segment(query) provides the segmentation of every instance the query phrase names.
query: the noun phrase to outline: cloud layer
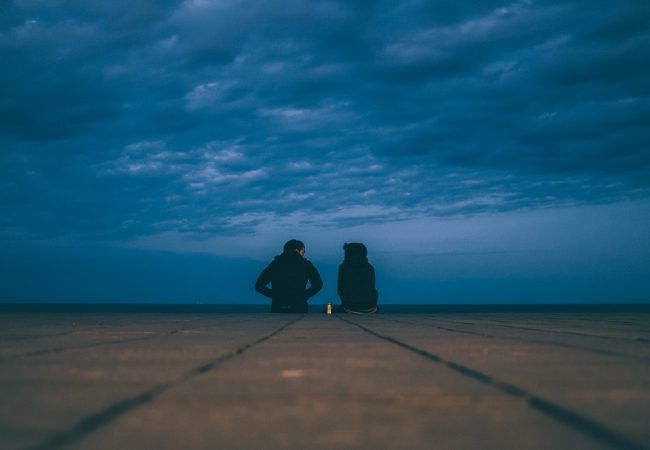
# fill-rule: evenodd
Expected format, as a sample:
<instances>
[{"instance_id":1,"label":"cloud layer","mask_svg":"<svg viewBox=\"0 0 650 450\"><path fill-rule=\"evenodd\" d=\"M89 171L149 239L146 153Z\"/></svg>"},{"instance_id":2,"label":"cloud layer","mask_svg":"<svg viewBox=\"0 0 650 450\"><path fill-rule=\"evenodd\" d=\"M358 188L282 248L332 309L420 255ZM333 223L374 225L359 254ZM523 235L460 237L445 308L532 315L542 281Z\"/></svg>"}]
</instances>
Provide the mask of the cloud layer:
<instances>
[{"instance_id":1,"label":"cloud layer","mask_svg":"<svg viewBox=\"0 0 650 450\"><path fill-rule=\"evenodd\" d=\"M252 232L287 217L310 226L341 227L431 217L461 216L524 209L615 202L648 197L650 185L650 6L646 0L597 1L405 1L401 2L261 1L133 1L100 2L39 0L15 0L2 7L0 18L0 199L0 228L6 233L42 238L85 236L97 239L130 239L170 232L205 236Z\"/></svg>"}]
</instances>

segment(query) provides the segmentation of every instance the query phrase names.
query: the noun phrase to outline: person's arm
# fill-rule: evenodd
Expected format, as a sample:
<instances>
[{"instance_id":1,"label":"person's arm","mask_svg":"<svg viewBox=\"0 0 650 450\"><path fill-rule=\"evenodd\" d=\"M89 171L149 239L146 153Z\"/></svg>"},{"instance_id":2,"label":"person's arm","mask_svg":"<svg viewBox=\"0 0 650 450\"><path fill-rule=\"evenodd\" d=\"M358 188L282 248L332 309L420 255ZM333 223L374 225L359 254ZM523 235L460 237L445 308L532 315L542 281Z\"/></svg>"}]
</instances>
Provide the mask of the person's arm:
<instances>
[{"instance_id":1,"label":"person's arm","mask_svg":"<svg viewBox=\"0 0 650 450\"><path fill-rule=\"evenodd\" d=\"M322 280L317 270L314 265L310 262L308 262L308 279L310 283L310 287L305 291L306 299L310 298L317 294L322 288L323 284Z\"/></svg>"},{"instance_id":2,"label":"person's arm","mask_svg":"<svg viewBox=\"0 0 650 450\"><path fill-rule=\"evenodd\" d=\"M261 273L256 281L255 286L255 290L259 293L267 297L272 298L272 290L267 286L272 280L271 274L272 270L272 264L268 265Z\"/></svg>"},{"instance_id":3,"label":"person's arm","mask_svg":"<svg viewBox=\"0 0 650 450\"><path fill-rule=\"evenodd\" d=\"M339 296L339 298L342 298L343 289L344 283L344 279L343 281L344 274L343 265L339 265L338 273L337 286L337 293Z\"/></svg>"},{"instance_id":4,"label":"person's arm","mask_svg":"<svg viewBox=\"0 0 650 450\"><path fill-rule=\"evenodd\" d=\"M376 303L378 299L378 291L376 288L375 271L373 266L369 264L370 268L371 292L372 300Z\"/></svg>"}]
</instances>

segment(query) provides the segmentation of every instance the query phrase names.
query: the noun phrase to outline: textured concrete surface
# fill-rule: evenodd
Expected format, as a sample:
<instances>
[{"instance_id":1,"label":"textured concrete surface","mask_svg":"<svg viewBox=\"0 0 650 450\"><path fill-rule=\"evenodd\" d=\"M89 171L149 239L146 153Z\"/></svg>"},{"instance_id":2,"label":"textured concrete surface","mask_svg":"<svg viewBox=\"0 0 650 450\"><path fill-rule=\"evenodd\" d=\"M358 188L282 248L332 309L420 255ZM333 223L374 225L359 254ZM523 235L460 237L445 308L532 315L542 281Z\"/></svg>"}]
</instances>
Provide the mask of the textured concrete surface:
<instances>
[{"instance_id":1,"label":"textured concrete surface","mask_svg":"<svg viewBox=\"0 0 650 450\"><path fill-rule=\"evenodd\" d=\"M0 316L0 449L192 449L332 448L545 449L650 448L650 314L613 313L569 314L388 314L373 316L292 316L259 314L70 314L5 313Z\"/></svg>"}]
</instances>

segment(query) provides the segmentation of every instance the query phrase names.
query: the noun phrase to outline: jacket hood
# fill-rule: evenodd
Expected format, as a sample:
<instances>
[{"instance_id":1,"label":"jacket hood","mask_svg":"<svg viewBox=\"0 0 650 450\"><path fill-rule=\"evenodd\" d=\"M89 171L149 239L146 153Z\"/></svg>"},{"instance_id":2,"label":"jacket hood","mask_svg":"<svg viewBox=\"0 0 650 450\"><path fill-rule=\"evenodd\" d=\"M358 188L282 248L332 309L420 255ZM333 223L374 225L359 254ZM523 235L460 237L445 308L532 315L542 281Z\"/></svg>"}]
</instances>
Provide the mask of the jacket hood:
<instances>
[{"instance_id":1,"label":"jacket hood","mask_svg":"<svg viewBox=\"0 0 650 450\"><path fill-rule=\"evenodd\" d=\"M344 259L344 264L351 264L355 265L368 263L367 254L367 250L366 246L362 243L345 243L343 247L345 252Z\"/></svg>"}]
</instances>

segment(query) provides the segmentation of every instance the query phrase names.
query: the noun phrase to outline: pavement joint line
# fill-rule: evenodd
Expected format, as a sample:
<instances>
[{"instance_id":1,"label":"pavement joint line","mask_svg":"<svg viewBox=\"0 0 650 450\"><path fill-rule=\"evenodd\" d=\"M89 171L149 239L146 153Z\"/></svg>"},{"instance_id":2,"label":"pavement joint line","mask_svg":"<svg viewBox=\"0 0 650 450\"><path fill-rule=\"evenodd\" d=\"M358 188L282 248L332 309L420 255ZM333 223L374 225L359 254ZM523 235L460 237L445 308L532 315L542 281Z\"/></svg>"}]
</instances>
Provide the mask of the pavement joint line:
<instances>
[{"instance_id":1,"label":"pavement joint line","mask_svg":"<svg viewBox=\"0 0 650 450\"><path fill-rule=\"evenodd\" d=\"M613 336L608 336L589 333L576 331L558 330L551 328L537 328L529 327L526 325L506 325L503 320L495 319L488 319L492 322L497 322L490 325L527 329L554 333L569 334L573 334L588 337L592 337L606 339L633 341L650 342L650 338L643 337L639 336L635 337ZM650 331L647 328L641 329L635 326L631 331L629 325L627 330L623 330L629 332L646 333ZM555 318L552 320L587 320L578 318L569 319L561 318ZM446 319L449 321L454 321L450 319ZM604 323L601 320L600 323Z\"/></svg>"},{"instance_id":2,"label":"pavement joint line","mask_svg":"<svg viewBox=\"0 0 650 450\"><path fill-rule=\"evenodd\" d=\"M355 326L367 333L407 350L417 354L431 361L442 364L450 369L468 377L492 386L509 395L523 399L532 408L572 428L600 441L605 444L621 450L648 450L648 448L595 421L554 403L524 389L510 383L502 381L482 372L446 359L397 339L377 332L360 324L336 315L339 320Z\"/></svg>"},{"instance_id":3,"label":"pavement joint line","mask_svg":"<svg viewBox=\"0 0 650 450\"><path fill-rule=\"evenodd\" d=\"M614 324L618 325L622 325L628 328L633 328L635 331L646 332L650 331L647 325L643 323L615 320L600 319L583 317L562 317L552 316L549 318L553 320L568 321L585 321L590 322Z\"/></svg>"},{"instance_id":4,"label":"pavement joint line","mask_svg":"<svg viewBox=\"0 0 650 450\"><path fill-rule=\"evenodd\" d=\"M104 345L117 344L147 340L163 336L169 335L172 333L167 332L163 333L158 333L154 335L150 335L125 339L107 341L61 347L57 347L49 349L44 349L13 355L8 355L0 358L0 362L6 360L26 358L40 356L53 353L57 353L70 350L75 350L95 347Z\"/></svg>"},{"instance_id":5,"label":"pavement joint line","mask_svg":"<svg viewBox=\"0 0 650 450\"><path fill-rule=\"evenodd\" d=\"M84 344L68 346L57 347L49 349L44 349L12 355L8 355L0 357L0 363L7 360L26 358L40 356L53 353L57 353L70 350L76 350L96 347L106 345L117 344L149 340L162 337L171 336L181 333L182 331L193 330L203 328L212 328L201 325L202 326L179 328L150 335L131 338L106 341ZM252 320L252 319L239 321L241 323L242 323Z\"/></svg>"},{"instance_id":6,"label":"pavement joint line","mask_svg":"<svg viewBox=\"0 0 650 450\"><path fill-rule=\"evenodd\" d=\"M621 340L629 342L634 342L638 341L643 342L650 342L650 339L640 337L632 338L633 337L627 338L618 336L605 336L593 334L562 330L557 330L538 328L522 326L510 325L499 323L490 323L487 325L517 329L555 334L564 334L603 339L610 340ZM476 325L476 323L468 322L464 322L448 319L440 319L459 324Z\"/></svg>"},{"instance_id":7,"label":"pavement joint line","mask_svg":"<svg viewBox=\"0 0 650 450\"><path fill-rule=\"evenodd\" d=\"M29 335L25 336L21 335L17 337L12 337L10 329L9 333L0 335L0 340L18 341L35 340L66 335L92 332L111 327L105 326L102 322L93 326L86 326L78 328L74 327L68 330L59 332L41 335ZM191 322L192 323L210 321L214 321L214 317L198 317L196 318L192 318L186 321L180 320L173 321L174 324ZM232 314L221 314L217 317L220 319L227 319L236 315ZM159 321L153 320L151 322L159 323ZM187 328L191 330L195 328ZM242 320L243 322L248 320Z\"/></svg>"},{"instance_id":8,"label":"pavement joint line","mask_svg":"<svg viewBox=\"0 0 650 450\"><path fill-rule=\"evenodd\" d=\"M9 341L20 341L35 340L53 337L57 337L66 335L83 333L90 332L94 331L102 327L89 327L77 328L73 325L73 329L69 329L65 331L55 332L49 334L35 335L12 335L12 330L3 330L4 334L0 334L0 341L6 340Z\"/></svg>"},{"instance_id":9,"label":"pavement joint line","mask_svg":"<svg viewBox=\"0 0 650 450\"><path fill-rule=\"evenodd\" d=\"M68 331L43 335L33 335L13 337L10 335L6 335L0 336L0 340L13 341L25 341L42 339L67 335L73 334L77 332L76 330L72 330Z\"/></svg>"},{"instance_id":10,"label":"pavement joint line","mask_svg":"<svg viewBox=\"0 0 650 450\"><path fill-rule=\"evenodd\" d=\"M487 320L477 319L475 322L465 322L458 320L448 319L444 319L440 317L436 317L426 316L425 318L439 321L448 322L454 325L468 325L473 326L480 325L476 321L480 321L482 325L497 327L508 328L551 334L567 334L569 335L603 339L608 340L617 340L629 342L650 342L650 338L638 337L631 337L627 338L622 336L604 336L596 334L584 333L576 331L556 330L545 328L538 328L515 325L508 325L501 323L493 323L495 322L501 322L494 319L485 319Z\"/></svg>"},{"instance_id":11,"label":"pavement joint line","mask_svg":"<svg viewBox=\"0 0 650 450\"><path fill-rule=\"evenodd\" d=\"M163 393L171 388L209 371L217 366L230 360L259 344L268 340L306 316L302 315L296 319L290 320L280 327L256 340L243 345L207 363L189 371L174 381L160 384L129 398L114 403L101 411L86 417L67 430L58 433L33 446L28 447L24 450L50 450L64 448L79 441L88 435L112 422L121 416L143 405L151 402Z\"/></svg>"},{"instance_id":12,"label":"pavement joint line","mask_svg":"<svg viewBox=\"0 0 650 450\"><path fill-rule=\"evenodd\" d=\"M377 319L399 323L403 323L421 327L434 328L457 333L474 335L487 338L509 340L524 342L542 345L547 345L573 349L603 355L639 361L647 363L650 359L649 357L637 356L605 349L601 349L553 341L546 341L524 338L501 336L485 333L459 329L449 328L432 323L420 323L382 317L377 317ZM434 317L430 319L436 320Z\"/></svg>"}]
</instances>

